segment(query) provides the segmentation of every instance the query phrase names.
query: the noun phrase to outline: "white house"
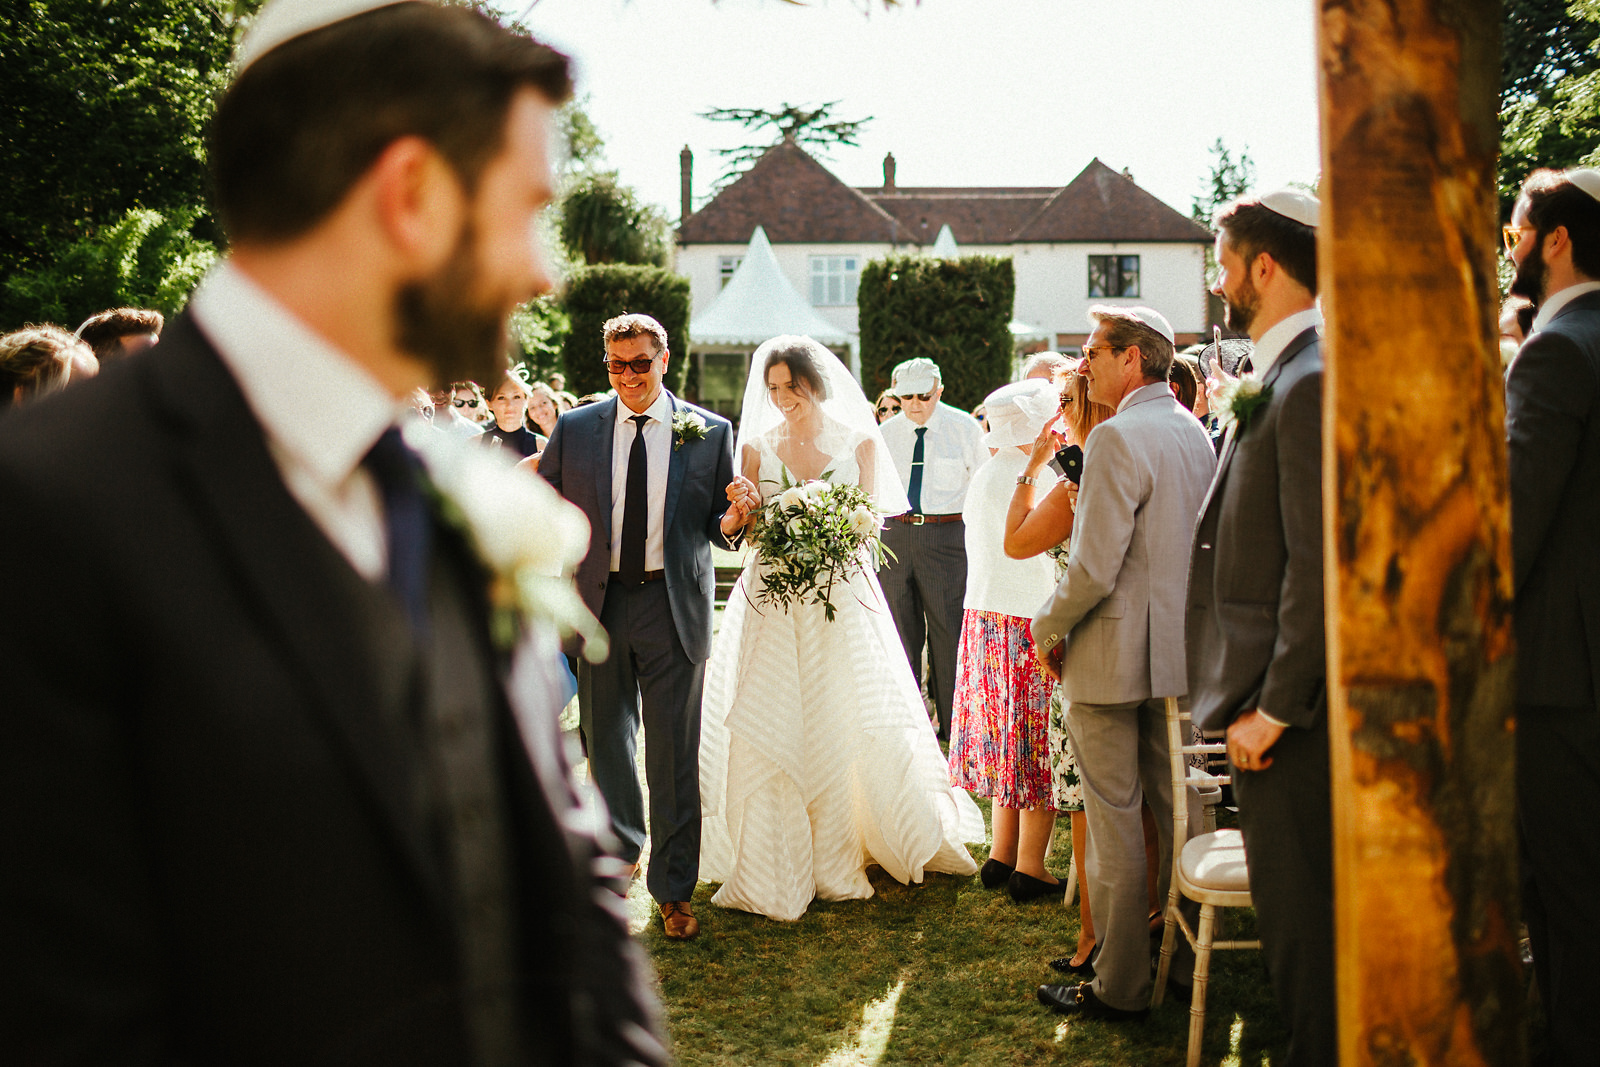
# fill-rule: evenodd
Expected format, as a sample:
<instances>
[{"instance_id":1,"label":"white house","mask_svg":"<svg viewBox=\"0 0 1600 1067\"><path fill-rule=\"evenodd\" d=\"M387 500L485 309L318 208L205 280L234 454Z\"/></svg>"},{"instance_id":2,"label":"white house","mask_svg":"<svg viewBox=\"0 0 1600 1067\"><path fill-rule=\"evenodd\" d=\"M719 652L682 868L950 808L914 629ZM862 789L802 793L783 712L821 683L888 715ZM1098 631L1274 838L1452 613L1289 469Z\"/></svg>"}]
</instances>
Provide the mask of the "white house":
<instances>
[{"instance_id":1,"label":"white house","mask_svg":"<svg viewBox=\"0 0 1600 1067\"><path fill-rule=\"evenodd\" d=\"M691 153L682 151L683 213L677 236L676 269L691 280L692 316L701 316L731 278L757 226L763 227L774 257L792 286L827 320L855 341L859 336L855 298L860 271L867 262L891 253L932 252L945 228L962 253L1011 256L1017 285L1012 316L1027 333L1048 337L1058 349L1081 344L1087 335L1086 311L1091 304L1145 304L1162 311L1172 323L1180 346L1202 340L1208 332L1204 259L1212 234L1096 158L1064 187L910 188L895 185L895 159L886 156L882 188L848 187L791 140L774 147L697 212L690 212Z\"/></svg>"}]
</instances>

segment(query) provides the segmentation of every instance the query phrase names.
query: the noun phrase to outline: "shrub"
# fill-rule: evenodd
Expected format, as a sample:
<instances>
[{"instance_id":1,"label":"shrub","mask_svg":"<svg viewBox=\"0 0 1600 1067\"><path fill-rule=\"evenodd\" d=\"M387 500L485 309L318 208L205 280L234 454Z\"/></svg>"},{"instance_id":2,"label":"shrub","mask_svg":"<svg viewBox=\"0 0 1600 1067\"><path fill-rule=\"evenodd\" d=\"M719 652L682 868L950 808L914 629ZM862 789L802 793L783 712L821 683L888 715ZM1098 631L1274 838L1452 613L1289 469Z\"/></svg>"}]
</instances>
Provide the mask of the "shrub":
<instances>
[{"instance_id":1,"label":"shrub","mask_svg":"<svg viewBox=\"0 0 1600 1067\"><path fill-rule=\"evenodd\" d=\"M611 387L602 363L604 352L601 329L605 320L626 313L642 313L657 319L667 331L672 357L668 365L667 388L681 394L689 359L690 280L660 267L621 265L582 266L574 271L562 302L570 321L570 331L561 347L568 390L577 395L607 390Z\"/></svg>"},{"instance_id":2,"label":"shrub","mask_svg":"<svg viewBox=\"0 0 1600 1067\"><path fill-rule=\"evenodd\" d=\"M893 366L914 357L930 358L941 368L945 403L968 411L1010 377L1013 341L1010 331L1015 285L1012 261L1008 258L976 255L951 260L898 254L867 263L860 276L858 299L863 386L869 397L888 387Z\"/></svg>"}]
</instances>

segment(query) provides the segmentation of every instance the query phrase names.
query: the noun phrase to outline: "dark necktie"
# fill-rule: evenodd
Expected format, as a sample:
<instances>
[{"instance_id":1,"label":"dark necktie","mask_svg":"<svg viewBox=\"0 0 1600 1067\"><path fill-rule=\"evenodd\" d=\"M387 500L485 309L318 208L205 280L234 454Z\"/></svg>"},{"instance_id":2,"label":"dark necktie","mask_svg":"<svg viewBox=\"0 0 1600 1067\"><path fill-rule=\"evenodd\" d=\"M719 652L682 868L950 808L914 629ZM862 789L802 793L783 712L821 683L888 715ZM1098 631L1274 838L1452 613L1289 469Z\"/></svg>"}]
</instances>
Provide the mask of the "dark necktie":
<instances>
[{"instance_id":1,"label":"dark necktie","mask_svg":"<svg viewBox=\"0 0 1600 1067\"><path fill-rule=\"evenodd\" d=\"M635 415L630 418L637 428L630 452L625 485L624 511L619 569L619 578L627 583L639 583L645 579L645 553L648 524L648 459L643 431L649 419L649 415Z\"/></svg>"},{"instance_id":2,"label":"dark necktie","mask_svg":"<svg viewBox=\"0 0 1600 1067\"><path fill-rule=\"evenodd\" d=\"M908 494L908 498L911 514L922 514L921 493L923 478L926 426L915 428L916 439L912 455Z\"/></svg>"},{"instance_id":3,"label":"dark necktie","mask_svg":"<svg viewBox=\"0 0 1600 1067\"><path fill-rule=\"evenodd\" d=\"M403 605L415 634L425 636L428 628L428 569L432 533L428 502L423 486L423 470L419 458L404 444L399 427L391 426L380 437L364 459L363 464L376 481L383 501L388 552L388 583Z\"/></svg>"}]
</instances>

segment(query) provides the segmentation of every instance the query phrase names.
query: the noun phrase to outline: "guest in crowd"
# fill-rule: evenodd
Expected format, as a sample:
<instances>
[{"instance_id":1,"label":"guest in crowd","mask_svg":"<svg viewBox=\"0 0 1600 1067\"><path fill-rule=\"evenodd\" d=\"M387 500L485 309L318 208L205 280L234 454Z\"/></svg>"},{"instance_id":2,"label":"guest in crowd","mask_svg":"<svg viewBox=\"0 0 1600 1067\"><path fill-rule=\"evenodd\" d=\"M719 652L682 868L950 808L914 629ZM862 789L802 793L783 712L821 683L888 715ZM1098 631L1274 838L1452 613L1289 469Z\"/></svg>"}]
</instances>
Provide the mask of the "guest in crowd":
<instances>
[{"instance_id":1,"label":"guest in crowd","mask_svg":"<svg viewBox=\"0 0 1600 1067\"><path fill-rule=\"evenodd\" d=\"M1067 724L1083 783L1089 835L1088 882L1100 943L1093 980L1076 985L1039 987L1039 1000L1062 1013L1113 1021L1146 1015L1151 991L1147 866L1141 809L1148 799L1160 837L1161 897L1165 893L1172 852L1172 795L1164 699L1183 695L1187 687L1183 629L1184 561L1197 515L1217 460L1198 422L1173 397L1166 382L1174 352L1172 326L1152 308L1093 306L1083 369L1091 398L1117 410L1088 439L1067 574L1033 621L1036 650L1046 673L1059 678L1069 706ZM1035 478L1044 467L1034 452L1026 474Z\"/></svg>"},{"instance_id":2,"label":"guest in crowd","mask_svg":"<svg viewBox=\"0 0 1600 1067\"><path fill-rule=\"evenodd\" d=\"M91 379L98 373L99 363L88 346L56 325L28 326L0 337L0 411L64 389L70 382Z\"/></svg>"},{"instance_id":3,"label":"guest in crowd","mask_svg":"<svg viewBox=\"0 0 1600 1067\"><path fill-rule=\"evenodd\" d=\"M1194 722L1207 731L1225 729L1259 935L1276 999L1290 1031L1288 1065L1336 1064L1331 816L1323 571L1321 315L1316 307L1318 202L1307 194L1286 190L1238 200L1216 217L1218 277L1213 292L1223 299L1228 327L1250 335L1255 348L1238 366L1244 376L1262 384L1253 410L1234 400L1229 442L1194 535L1188 597L1189 694Z\"/></svg>"},{"instance_id":4,"label":"guest in crowd","mask_svg":"<svg viewBox=\"0 0 1600 1067\"><path fill-rule=\"evenodd\" d=\"M8 1063L654 1065L668 1062L646 962L599 870L599 843L558 734L556 627L539 612L506 630L491 625L489 569L466 530L509 514L558 562L582 552L582 518L541 483L498 469L465 480L505 490L496 510L445 506L421 476L432 459L408 447L396 410L416 386L496 374L512 309L551 287L533 232L555 191L556 110L571 94L566 58L467 5L422 2L269 0L245 31L207 132L212 200L229 245L150 357L0 420L0 544L28 558L0 583L0 945L0 1046Z\"/></svg>"},{"instance_id":5,"label":"guest in crowd","mask_svg":"<svg viewBox=\"0 0 1600 1067\"><path fill-rule=\"evenodd\" d=\"M1538 310L1526 296L1510 295L1503 301L1498 322L1502 365L1507 368L1531 331L1533 320Z\"/></svg>"},{"instance_id":6,"label":"guest in crowd","mask_svg":"<svg viewBox=\"0 0 1600 1067\"><path fill-rule=\"evenodd\" d=\"M475 384L468 382L457 382L432 392L435 410L433 422L435 428L452 435L467 438L476 438L483 430L476 421L464 413L483 405L480 392Z\"/></svg>"},{"instance_id":7,"label":"guest in crowd","mask_svg":"<svg viewBox=\"0 0 1600 1067\"><path fill-rule=\"evenodd\" d=\"M507 371L491 396L488 405L496 421L482 433L477 442L487 447L506 449L519 459L534 455L543 451L547 439L529 430L525 424L530 390L522 375L515 371Z\"/></svg>"},{"instance_id":8,"label":"guest in crowd","mask_svg":"<svg viewBox=\"0 0 1600 1067\"><path fill-rule=\"evenodd\" d=\"M985 403L975 406L971 413L972 417L977 421L981 430L988 432L987 412ZM995 450L991 447L990 452L992 456Z\"/></svg>"},{"instance_id":9,"label":"guest in crowd","mask_svg":"<svg viewBox=\"0 0 1600 1067\"><path fill-rule=\"evenodd\" d=\"M880 424L892 416L900 413L901 405L898 397L893 394L892 390L885 389L878 397L875 404L877 420Z\"/></svg>"},{"instance_id":10,"label":"guest in crowd","mask_svg":"<svg viewBox=\"0 0 1600 1067\"><path fill-rule=\"evenodd\" d=\"M545 378L545 382L552 391L558 394L562 392L566 391L566 381L564 375L560 372L553 372Z\"/></svg>"},{"instance_id":11,"label":"guest in crowd","mask_svg":"<svg viewBox=\"0 0 1600 1067\"><path fill-rule=\"evenodd\" d=\"M1079 935L1073 954L1050 960L1051 967L1063 972L1092 977L1092 954L1097 944L1088 887L1087 862L1087 823L1076 759L1066 727L1066 703L1058 681L1052 688L1048 725L1054 809L1069 812L1071 848L1075 863L1080 913ZM1053 561L1055 583L1065 577L1078 487L1071 478L1045 478L1046 465L1030 482L1018 480L1008 507L1003 548L1008 558L1024 559L1045 554ZM1059 423L1048 423L1035 441L1027 465L1051 464L1058 445L1083 447L1093 429L1113 414L1111 407L1088 399L1088 379L1073 369L1062 392L1062 415ZM1053 482L1041 499L1038 488Z\"/></svg>"},{"instance_id":12,"label":"guest in crowd","mask_svg":"<svg viewBox=\"0 0 1600 1067\"><path fill-rule=\"evenodd\" d=\"M1006 506L1040 430L1060 412L1060 392L1050 381L1033 379L1001 387L984 400L991 424L983 443L996 453L973 475L963 507L968 574L954 695L954 731L949 750L950 782L992 801L992 849L979 874L986 889L1004 885L1016 902L1062 896L1061 883L1045 866L1055 824L1048 725L1051 682L1038 668L1029 629L1031 616L1055 585L1055 565L1046 555L1014 561L1003 552Z\"/></svg>"},{"instance_id":13,"label":"guest in crowd","mask_svg":"<svg viewBox=\"0 0 1600 1067\"><path fill-rule=\"evenodd\" d=\"M1506 382L1517 649L1516 776L1522 861L1522 894L1538 984L1547 1017L1550 1063L1565 1065L1596 1061L1594 1007L1600 1000L1600 937L1593 922L1592 903L1600 866L1600 828L1582 814L1600 789L1595 753L1600 752L1600 623L1600 566L1595 557L1595 538L1600 518L1600 171L1536 171L1524 182L1506 232L1507 251L1517 271L1511 289L1537 309L1526 341L1511 364Z\"/></svg>"},{"instance_id":14,"label":"guest in crowd","mask_svg":"<svg viewBox=\"0 0 1600 1067\"><path fill-rule=\"evenodd\" d=\"M1169 385L1175 397L1185 409L1194 412L1197 405L1197 396L1202 392L1199 388L1198 365L1189 358L1178 354L1174 359L1169 375Z\"/></svg>"},{"instance_id":15,"label":"guest in crowd","mask_svg":"<svg viewBox=\"0 0 1600 1067\"><path fill-rule=\"evenodd\" d=\"M892 371L891 390L901 402L902 413L881 423L885 443L901 477L912 510L890 519L881 539L896 557L879 571L881 582L914 675L922 683L925 647L930 667L924 682L937 710L937 734L942 741L949 739L957 653L967 575L962 509L970 477L989 459L981 427L969 414L939 401L943 391L941 369L928 358L916 358L898 364Z\"/></svg>"},{"instance_id":16,"label":"guest in crowd","mask_svg":"<svg viewBox=\"0 0 1600 1067\"><path fill-rule=\"evenodd\" d=\"M546 440L552 434L557 420L562 412L556 391L543 382L535 381L529 387L529 394L527 404L527 427Z\"/></svg>"},{"instance_id":17,"label":"guest in crowd","mask_svg":"<svg viewBox=\"0 0 1600 1067\"><path fill-rule=\"evenodd\" d=\"M164 325L164 317L159 311L143 308L121 307L100 312L84 321L77 329L76 336L87 344L101 363L121 359L154 346L158 341Z\"/></svg>"},{"instance_id":18,"label":"guest in crowd","mask_svg":"<svg viewBox=\"0 0 1600 1067\"><path fill-rule=\"evenodd\" d=\"M1034 354L1024 363L1019 380L1044 379L1051 381L1059 389L1064 388L1069 374L1076 368L1077 360L1061 352L1047 351Z\"/></svg>"}]
</instances>

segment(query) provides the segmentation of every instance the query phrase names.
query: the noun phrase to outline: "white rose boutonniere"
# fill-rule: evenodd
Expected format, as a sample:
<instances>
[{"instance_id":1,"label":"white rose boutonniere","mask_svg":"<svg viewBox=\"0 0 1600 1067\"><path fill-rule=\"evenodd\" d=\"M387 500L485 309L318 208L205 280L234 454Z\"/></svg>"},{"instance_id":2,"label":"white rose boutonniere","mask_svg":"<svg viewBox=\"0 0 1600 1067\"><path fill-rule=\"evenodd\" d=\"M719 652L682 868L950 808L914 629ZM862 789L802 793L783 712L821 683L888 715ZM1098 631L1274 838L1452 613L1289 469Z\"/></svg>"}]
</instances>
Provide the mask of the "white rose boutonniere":
<instances>
[{"instance_id":1,"label":"white rose boutonniere","mask_svg":"<svg viewBox=\"0 0 1600 1067\"><path fill-rule=\"evenodd\" d=\"M1253 416L1271 397L1272 388L1256 378L1242 377L1224 383L1218 389L1213 402L1219 425L1226 432L1236 425L1236 433L1243 432L1248 426Z\"/></svg>"},{"instance_id":2,"label":"white rose boutonniere","mask_svg":"<svg viewBox=\"0 0 1600 1067\"><path fill-rule=\"evenodd\" d=\"M505 455L441 435L420 424L407 425L404 439L422 459L441 520L462 533L490 574L491 633L501 650L513 649L530 622L543 619L564 634L578 633L584 641L583 655L591 662L602 662L607 654L607 635L579 597L571 575L589 547L589 524L581 511L536 477L515 469Z\"/></svg>"},{"instance_id":3,"label":"white rose boutonniere","mask_svg":"<svg viewBox=\"0 0 1600 1067\"><path fill-rule=\"evenodd\" d=\"M687 409L679 409L672 418L673 450L678 450L685 441L702 440L707 436L708 429L706 421L699 414Z\"/></svg>"}]
</instances>

